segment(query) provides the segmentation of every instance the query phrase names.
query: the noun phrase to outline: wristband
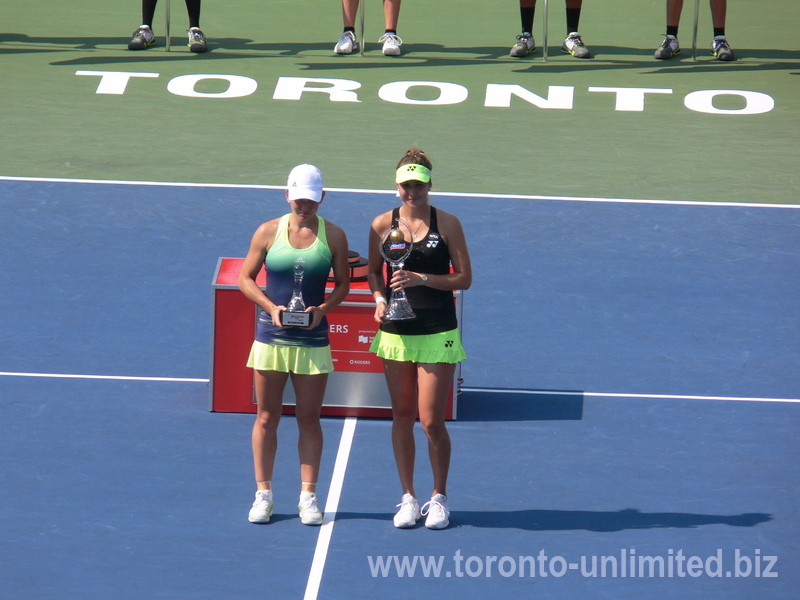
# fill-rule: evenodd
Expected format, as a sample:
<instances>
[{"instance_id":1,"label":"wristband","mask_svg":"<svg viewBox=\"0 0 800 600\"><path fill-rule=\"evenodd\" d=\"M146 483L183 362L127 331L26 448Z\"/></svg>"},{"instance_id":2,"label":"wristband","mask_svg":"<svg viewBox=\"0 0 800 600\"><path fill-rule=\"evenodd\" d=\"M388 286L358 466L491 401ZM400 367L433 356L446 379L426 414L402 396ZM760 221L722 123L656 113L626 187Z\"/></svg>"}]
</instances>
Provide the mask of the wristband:
<instances>
[{"instance_id":1,"label":"wristband","mask_svg":"<svg viewBox=\"0 0 800 600\"><path fill-rule=\"evenodd\" d=\"M374 298L376 305L377 305L380 303L387 303L387 299L382 296L379 296Z\"/></svg>"}]
</instances>

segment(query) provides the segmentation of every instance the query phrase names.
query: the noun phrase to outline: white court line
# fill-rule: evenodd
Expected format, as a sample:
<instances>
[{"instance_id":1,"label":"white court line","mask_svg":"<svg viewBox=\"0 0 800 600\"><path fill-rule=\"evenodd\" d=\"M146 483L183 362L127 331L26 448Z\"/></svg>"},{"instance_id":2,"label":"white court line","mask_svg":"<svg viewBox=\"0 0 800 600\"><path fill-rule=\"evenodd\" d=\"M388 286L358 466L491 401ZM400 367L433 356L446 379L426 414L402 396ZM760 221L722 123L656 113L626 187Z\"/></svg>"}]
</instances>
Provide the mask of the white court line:
<instances>
[{"instance_id":1,"label":"white court line","mask_svg":"<svg viewBox=\"0 0 800 600\"><path fill-rule=\"evenodd\" d=\"M800 403L800 398L779 398L720 396L681 395L661 394L645 394L611 393L580 391L536 390L525 390L478 388L461 388L461 392L483 392L537 395L574 396L610 398L655 399L665 399L711 401L771 402L786 403Z\"/></svg>"},{"instance_id":2,"label":"white court line","mask_svg":"<svg viewBox=\"0 0 800 600\"><path fill-rule=\"evenodd\" d=\"M330 543L348 461L357 421L355 417L347 417L344 423L332 477L326 501L323 524L321 525L305 593L304 600L316 600L318 593Z\"/></svg>"},{"instance_id":3,"label":"white court line","mask_svg":"<svg viewBox=\"0 0 800 600\"><path fill-rule=\"evenodd\" d=\"M487 392L503 394L549 395L594 397L607 398L660 399L694 400L703 401L738 401L800 403L800 398L739 397L735 396L713 396L691 395L657 394L641 394L583 391L533 390L525 390L501 388L475 388L461 387L462 392ZM19 377L53 378L105 380L147 381L174 382L201 383L208 384L210 380L203 378L142 377L136 376L91 375L71 374L8 372L0 372L0 376Z\"/></svg>"},{"instance_id":4,"label":"white court line","mask_svg":"<svg viewBox=\"0 0 800 600\"><path fill-rule=\"evenodd\" d=\"M324 519L321 526L310 571L304 598L306 600L316 600L327 556L350 453L357 421L355 417L347 417L344 422L342 433L324 510ZM0 376L22 377L60 378L107 380L146 381L208 383L209 379L153 377L140 377L85 375L29 373L9 372L0 372Z\"/></svg>"},{"instance_id":5,"label":"white court line","mask_svg":"<svg viewBox=\"0 0 800 600\"><path fill-rule=\"evenodd\" d=\"M509 199L547 201L580 202L634 204L673 205L694 206L761 208L800 209L800 204L743 203L731 202L693 201L623 198L612 198L526 195L470 193L440 192L430 192L432 196L489 199ZM286 186L278 185L236 184L140 181L126 180L103 180L56 178L26 177L0 176L0 181L10 181L116 185L210 188L249 189L283 190ZM396 190L381 190L346 188L326 188L328 192L347 193L362 193L396 195Z\"/></svg>"},{"instance_id":6,"label":"white court line","mask_svg":"<svg viewBox=\"0 0 800 600\"><path fill-rule=\"evenodd\" d=\"M324 519L321 525L305 593L304 600L316 600L318 593L332 535L333 529L357 422L355 417L347 417L344 422L342 433L324 510ZM193 382L208 383L209 379L149 377L102 376L98 375L43 374L11 372L0 372L0 376L58 378L109 380L154 381L169 382Z\"/></svg>"},{"instance_id":7,"label":"white court line","mask_svg":"<svg viewBox=\"0 0 800 600\"><path fill-rule=\"evenodd\" d=\"M208 383L210 379L190 378L152 377L124 376L101 375L62 374L48 373L0 372L0 376L21 377L54 378L79 379L104 380L146 381L173 382Z\"/></svg>"}]
</instances>

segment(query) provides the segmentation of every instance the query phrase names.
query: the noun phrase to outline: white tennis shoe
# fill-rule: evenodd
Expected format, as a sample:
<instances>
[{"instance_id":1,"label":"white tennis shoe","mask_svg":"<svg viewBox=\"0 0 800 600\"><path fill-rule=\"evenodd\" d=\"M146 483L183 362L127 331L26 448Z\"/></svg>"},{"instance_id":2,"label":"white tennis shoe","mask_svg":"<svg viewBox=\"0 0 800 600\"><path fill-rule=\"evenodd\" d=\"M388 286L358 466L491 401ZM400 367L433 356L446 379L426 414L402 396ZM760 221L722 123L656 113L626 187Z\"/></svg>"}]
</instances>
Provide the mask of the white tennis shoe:
<instances>
[{"instance_id":1,"label":"white tennis shoe","mask_svg":"<svg viewBox=\"0 0 800 600\"><path fill-rule=\"evenodd\" d=\"M410 494L404 494L401 501L397 506L399 510L394 517L393 521L396 528L410 528L414 526L421 516L419 505L417 499Z\"/></svg>"},{"instance_id":2,"label":"white tennis shoe","mask_svg":"<svg viewBox=\"0 0 800 600\"><path fill-rule=\"evenodd\" d=\"M422 508L421 515L426 516L425 526L430 529L445 529L449 524L450 509L449 511L447 497L441 494L435 494Z\"/></svg>"},{"instance_id":3,"label":"white tennis shoe","mask_svg":"<svg viewBox=\"0 0 800 600\"><path fill-rule=\"evenodd\" d=\"M335 53L344 55L359 51L359 46L356 40L355 34L351 31L344 31L342 34L336 44L334 50Z\"/></svg>"},{"instance_id":4,"label":"white tennis shoe","mask_svg":"<svg viewBox=\"0 0 800 600\"><path fill-rule=\"evenodd\" d=\"M255 500L250 510L248 520L252 523L268 523L272 515L274 504L272 490L258 490L255 495Z\"/></svg>"},{"instance_id":5,"label":"white tennis shoe","mask_svg":"<svg viewBox=\"0 0 800 600\"><path fill-rule=\"evenodd\" d=\"M306 525L320 525L323 521L323 514L318 507L316 494L309 492L301 492L298 505L301 522Z\"/></svg>"},{"instance_id":6,"label":"white tennis shoe","mask_svg":"<svg viewBox=\"0 0 800 600\"><path fill-rule=\"evenodd\" d=\"M400 45L401 46L403 42L396 34L389 33L385 33L378 41L383 44L382 51L385 56L397 56L401 55Z\"/></svg>"}]
</instances>

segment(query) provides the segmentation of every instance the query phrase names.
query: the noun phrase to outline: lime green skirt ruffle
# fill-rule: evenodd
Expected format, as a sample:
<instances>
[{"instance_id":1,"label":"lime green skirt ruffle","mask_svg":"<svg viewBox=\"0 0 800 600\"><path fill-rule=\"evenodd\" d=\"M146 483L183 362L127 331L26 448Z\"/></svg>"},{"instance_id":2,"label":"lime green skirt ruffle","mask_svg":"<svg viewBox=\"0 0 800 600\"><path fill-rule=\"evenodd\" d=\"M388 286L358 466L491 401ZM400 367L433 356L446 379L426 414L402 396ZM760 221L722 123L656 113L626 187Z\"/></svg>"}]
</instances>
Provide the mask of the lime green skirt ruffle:
<instances>
[{"instance_id":1,"label":"lime green skirt ruffle","mask_svg":"<svg viewBox=\"0 0 800 600\"><path fill-rule=\"evenodd\" d=\"M458 328L450 331L435 334L419 335L408 335L404 336L378 331L372 343L370 350L382 358L397 361L423 363L458 363L466 358L466 354L462 345Z\"/></svg>"},{"instance_id":2,"label":"lime green skirt ruffle","mask_svg":"<svg viewBox=\"0 0 800 600\"><path fill-rule=\"evenodd\" d=\"M328 373L334 371L330 346L318 347L296 346L280 346L254 341L246 366L257 370L268 371L289 372L304 375L312 375Z\"/></svg>"}]
</instances>

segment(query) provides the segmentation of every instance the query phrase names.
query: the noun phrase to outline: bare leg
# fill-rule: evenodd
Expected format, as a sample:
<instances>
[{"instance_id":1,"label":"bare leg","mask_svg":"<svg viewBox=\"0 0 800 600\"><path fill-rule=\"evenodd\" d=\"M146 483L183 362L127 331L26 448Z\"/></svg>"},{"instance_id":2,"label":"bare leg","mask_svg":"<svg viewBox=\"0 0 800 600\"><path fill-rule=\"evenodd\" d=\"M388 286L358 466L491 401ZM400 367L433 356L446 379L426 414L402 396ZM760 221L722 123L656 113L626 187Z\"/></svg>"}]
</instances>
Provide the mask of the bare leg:
<instances>
[{"instance_id":1,"label":"bare leg","mask_svg":"<svg viewBox=\"0 0 800 600\"><path fill-rule=\"evenodd\" d=\"M447 496L447 484L451 455L451 440L445 424L445 415L448 396L451 388L456 365L452 364L436 363L436 364L418 364L419 416L422 427L428 439L428 449L433 475L433 491L431 495L440 494Z\"/></svg>"},{"instance_id":2,"label":"bare leg","mask_svg":"<svg viewBox=\"0 0 800 600\"><path fill-rule=\"evenodd\" d=\"M288 374L271 371L255 371L255 380L256 394L258 406L256 418L252 432L252 441L255 477L258 489L270 489L277 446L277 431L282 411L282 398Z\"/></svg>"},{"instance_id":3,"label":"bare leg","mask_svg":"<svg viewBox=\"0 0 800 600\"><path fill-rule=\"evenodd\" d=\"M445 423L446 406L456 366L452 364L419 364L391 361L384 361L385 371L393 408L392 440L398 472L403 492L416 497L413 482L414 478L415 444L413 429L418 415L428 441L428 452L434 479L433 495L438 494L447 495L447 483L451 454L451 442Z\"/></svg>"},{"instance_id":4,"label":"bare leg","mask_svg":"<svg viewBox=\"0 0 800 600\"><path fill-rule=\"evenodd\" d=\"M384 7L385 27L388 30L397 30L400 8L401 4L401 0L384 0L383 7Z\"/></svg>"},{"instance_id":5,"label":"bare leg","mask_svg":"<svg viewBox=\"0 0 800 600\"><path fill-rule=\"evenodd\" d=\"M292 383L295 389L296 401L296 417L299 431L298 448L300 463L301 491L315 492L318 479L323 445L323 434L320 422L320 416L328 375L302 375L292 374Z\"/></svg>"},{"instance_id":6,"label":"bare leg","mask_svg":"<svg viewBox=\"0 0 800 600\"><path fill-rule=\"evenodd\" d=\"M727 0L710 0L710 6L712 17L712 24L714 28L725 28L726 24L727 4Z\"/></svg>"},{"instance_id":7,"label":"bare leg","mask_svg":"<svg viewBox=\"0 0 800 600\"><path fill-rule=\"evenodd\" d=\"M351 28L355 27L355 22L358 11L359 4L359 0L342 0L343 25L347 28Z\"/></svg>"},{"instance_id":8,"label":"bare leg","mask_svg":"<svg viewBox=\"0 0 800 600\"><path fill-rule=\"evenodd\" d=\"M410 494L415 497L414 485L415 441L413 431L417 414L417 374L416 367L413 363L384 360L384 368L392 404L392 441L399 478L404 494Z\"/></svg>"},{"instance_id":9,"label":"bare leg","mask_svg":"<svg viewBox=\"0 0 800 600\"><path fill-rule=\"evenodd\" d=\"M667 27L677 27L679 24L683 6L683 0L667 0L666 11Z\"/></svg>"}]
</instances>

